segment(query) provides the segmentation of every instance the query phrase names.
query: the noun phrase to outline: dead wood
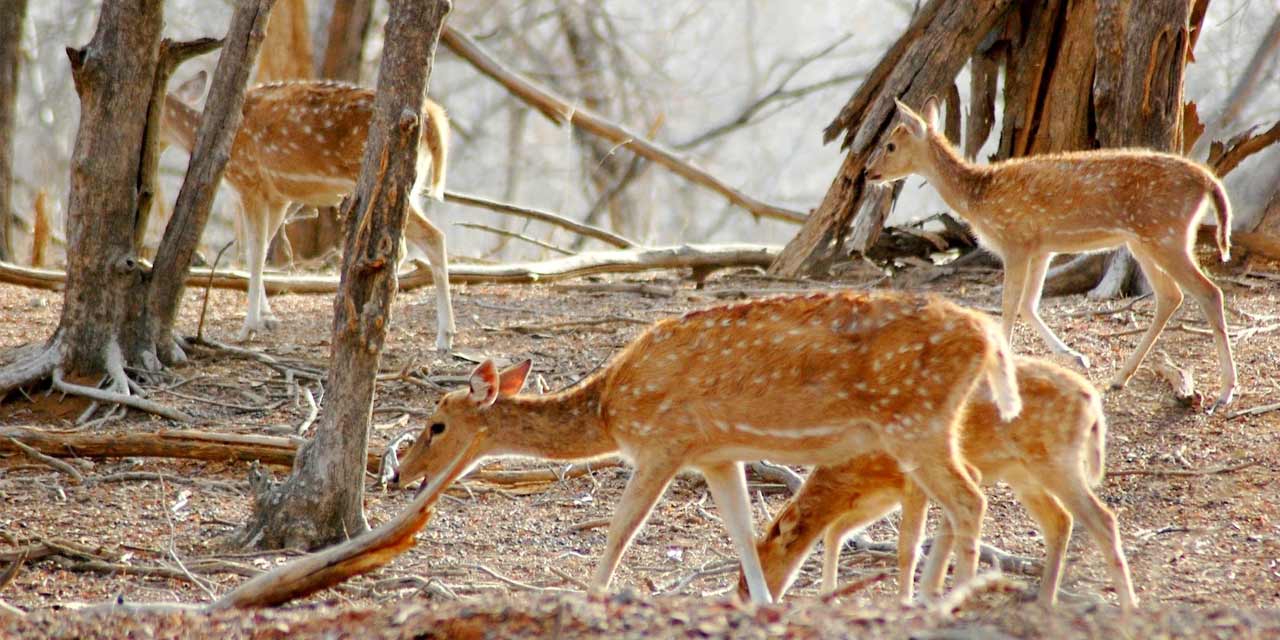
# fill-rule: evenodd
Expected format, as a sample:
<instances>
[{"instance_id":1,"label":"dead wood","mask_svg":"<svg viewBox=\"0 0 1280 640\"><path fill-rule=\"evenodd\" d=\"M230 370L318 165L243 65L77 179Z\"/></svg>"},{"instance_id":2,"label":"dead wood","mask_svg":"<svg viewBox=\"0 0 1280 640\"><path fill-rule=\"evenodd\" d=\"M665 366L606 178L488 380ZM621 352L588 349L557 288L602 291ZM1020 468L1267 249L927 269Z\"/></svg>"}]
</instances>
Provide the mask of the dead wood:
<instances>
[{"instance_id":1,"label":"dead wood","mask_svg":"<svg viewBox=\"0 0 1280 640\"><path fill-rule=\"evenodd\" d=\"M829 593L822 596L822 601L828 604L839 598L844 597L863 590L873 585L888 579L892 575L887 572L880 572L870 576L847 584L836 589Z\"/></svg>"},{"instance_id":2,"label":"dead wood","mask_svg":"<svg viewBox=\"0 0 1280 640\"><path fill-rule=\"evenodd\" d=\"M9 443L23 453L29 458L35 461L50 467L61 473L68 475L74 480L75 484L80 484L84 482L84 477L74 466L50 456L43 454L30 446L13 438L6 438Z\"/></svg>"},{"instance_id":3,"label":"dead wood","mask_svg":"<svg viewBox=\"0 0 1280 640\"><path fill-rule=\"evenodd\" d=\"M1252 129L1234 137L1225 144L1216 141L1211 145L1208 164L1220 178L1224 177L1250 156L1259 152L1280 141L1280 121L1276 121L1266 132L1254 134ZM1280 18L1277 18L1277 24L1280 24Z\"/></svg>"},{"instance_id":4,"label":"dead wood","mask_svg":"<svg viewBox=\"0 0 1280 640\"><path fill-rule=\"evenodd\" d=\"M566 123L628 149L692 182L721 194L731 202L756 216L792 222L802 222L807 218L804 213L761 202L734 189L707 171L681 158L662 145L600 116L589 109L576 105L505 66L486 52L472 39L451 27L446 27L440 41L483 74L489 77L558 125Z\"/></svg>"},{"instance_id":5,"label":"dead wood","mask_svg":"<svg viewBox=\"0 0 1280 640\"><path fill-rule=\"evenodd\" d=\"M1193 371L1184 367L1180 367L1175 364L1167 353L1160 351L1158 358L1151 363L1151 368L1171 386L1176 400L1186 406L1199 406L1203 400L1195 389Z\"/></svg>"},{"instance_id":6,"label":"dead wood","mask_svg":"<svg viewBox=\"0 0 1280 640\"><path fill-rule=\"evenodd\" d=\"M629 249L639 247L637 243L613 232L591 225L575 221L551 212L484 198L478 196L450 191L445 191L445 201L486 209L492 211L547 223L570 231L577 234L595 239L621 249Z\"/></svg>"},{"instance_id":7,"label":"dead wood","mask_svg":"<svg viewBox=\"0 0 1280 640\"><path fill-rule=\"evenodd\" d=\"M540 283L560 281L589 275L700 267L767 267L778 254L778 248L770 245L724 244L720 245L686 245L636 248L625 250L589 252L540 262L520 262L496 265L451 264L449 268L451 283ZM285 275L268 273L263 276L264 287L273 295L287 292L326 294L336 293L339 277L319 275ZM60 271L30 268L0 261L0 281L38 289L62 290L66 275ZM188 280L193 286L207 284L213 288L247 290L248 273L236 270L212 272L204 267L189 271ZM432 285L431 272L423 264L398 276L400 290L405 291Z\"/></svg>"}]
</instances>

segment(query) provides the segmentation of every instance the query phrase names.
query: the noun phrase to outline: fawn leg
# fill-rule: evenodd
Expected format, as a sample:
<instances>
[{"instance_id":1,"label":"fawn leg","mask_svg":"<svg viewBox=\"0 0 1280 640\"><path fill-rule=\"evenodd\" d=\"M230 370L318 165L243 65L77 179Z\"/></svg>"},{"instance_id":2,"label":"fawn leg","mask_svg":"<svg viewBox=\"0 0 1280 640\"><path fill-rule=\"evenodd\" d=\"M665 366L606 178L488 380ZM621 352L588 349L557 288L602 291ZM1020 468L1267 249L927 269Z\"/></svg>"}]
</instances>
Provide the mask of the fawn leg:
<instances>
[{"instance_id":1,"label":"fawn leg","mask_svg":"<svg viewBox=\"0 0 1280 640\"><path fill-rule=\"evenodd\" d=\"M678 470L678 465L661 462L638 466L628 484L615 512L609 531L605 552L601 558L591 581L592 588L603 591L607 588L622 555L646 520L672 478Z\"/></svg>"},{"instance_id":2,"label":"fawn leg","mask_svg":"<svg viewBox=\"0 0 1280 640\"><path fill-rule=\"evenodd\" d=\"M1222 291L1209 279L1205 276L1196 263L1188 244L1178 247L1168 246L1158 255L1160 267L1197 301L1213 331L1220 364L1220 394L1210 411L1223 407L1231 402L1237 381L1237 376L1225 319Z\"/></svg>"},{"instance_id":3,"label":"fawn leg","mask_svg":"<svg viewBox=\"0 0 1280 640\"><path fill-rule=\"evenodd\" d=\"M288 203L270 203L265 207L266 219L266 240L264 247L263 258L264 262L272 240L276 237L282 226L288 211ZM265 285L261 285L261 278L259 292L261 297L260 302L261 316L265 325L272 329L276 328L280 322L271 310L265 290ZM292 251L290 247L290 256Z\"/></svg>"},{"instance_id":4,"label":"fawn leg","mask_svg":"<svg viewBox=\"0 0 1280 640\"><path fill-rule=\"evenodd\" d=\"M1040 487L1038 482L1027 479L1017 479L1007 478L1018 499L1038 524L1044 537L1046 552L1038 599L1043 605L1052 606L1056 604L1072 526L1072 517L1059 501ZM1044 469L1044 473L1057 473L1052 469Z\"/></svg>"},{"instance_id":5,"label":"fawn leg","mask_svg":"<svg viewBox=\"0 0 1280 640\"><path fill-rule=\"evenodd\" d=\"M437 334L436 349L444 354L451 350L453 338L456 333L456 329L449 288L445 235L428 219L423 215L416 204L411 202L407 220L407 229L413 229L416 240L427 255L436 292L437 312Z\"/></svg>"},{"instance_id":6,"label":"fawn leg","mask_svg":"<svg viewBox=\"0 0 1280 640\"><path fill-rule=\"evenodd\" d=\"M701 469L709 489L720 512L721 517L740 556L742 567L752 600L757 603L769 604L772 600L756 550L743 466L741 462L702 466Z\"/></svg>"},{"instance_id":7,"label":"fawn leg","mask_svg":"<svg viewBox=\"0 0 1280 640\"><path fill-rule=\"evenodd\" d=\"M918 562L920 542L923 535L927 516L928 502L927 497L915 483L908 480L904 482L898 546L899 598L902 603L909 604L914 600L914 586L916 567ZM921 589L931 586L938 592L941 588L941 580L927 572ZM940 567L934 567L933 572L941 576ZM937 585L929 585L930 579L936 579ZM931 555L929 565L940 564L933 561ZM929 593L932 597L938 593Z\"/></svg>"},{"instance_id":8,"label":"fawn leg","mask_svg":"<svg viewBox=\"0 0 1280 640\"><path fill-rule=\"evenodd\" d=\"M943 445L953 449L947 459L924 462L909 475L931 499L942 507L950 524L950 533L937 535L928 564L933 565L935 552L944 554L938 562L945 563L951 547L958 543L959 547L954 586L960 586L976 576L979 554L981 520L985 511L986 499L975 482L966 472L957 458L953 441ZM920 442L922 450L927 450L931 446ZM926 584L931 577L926 567Z\"/></svg>"},{"instance_id":9,"label":"fawn leg","mask_svg":"<svg viewBox=\"0 0 1280 640\"><path fill-rule=\"evenodd\" d=\"M246 317L238 338L242 341L249 340L253 335L270 329L263 316L263 306L266 301L262 279L266 251L269 240L266 233L267 204L259 200L244 200L242 204L241 210L249 267L248 303Z\"/></svg>"},{"instance_id":10,"label":"fawn leg","mask_svg":"<svg viewBox=\"0 0 1280 640\"><path fill-rule=\"evenodd\" d=\"M1050 347L1054 352L1071 357L1083 369L1089 368L1089 361L1085 356L1067 346L1043 321L1038 311L1043 289L1045 277L1054 253L1043 253L1030 258L1019 303L1021 313Z\"/></svg>"},{"instance_id":11,"label":"fawn leg","mask_svg":"<svg viewBox=\"0 0 1280 640\"><path fill-rule=\"evenodd\" d=\"M1130 245L1130 250L1152 287L1156 304L1152 323L1134 351L1112 381L1112 388L1123 388L1148 354L1157 338L1163 330L1172 315L1182 303L1183 295L1177 281L1164 271L1160 263L1155 258L1155 250L1142 246Z\"/></svg>"},{"instance_id":12,"label":"fawn leg","mask_svg":"<svg viewBox=\"0 0 1280 640\"><path fill-rule=\"evenodd\" d=\"M1122 547L1116 519L1114 515L1087 486L1084 478L1079 472L1067 476L1049 473L1042 476L1045 486L1085 528L1098 545L1104 556L1123 610L1128 612L1137 608L1138 600L1133 589L1131 575Z\"/></svg>"}]
</instances>

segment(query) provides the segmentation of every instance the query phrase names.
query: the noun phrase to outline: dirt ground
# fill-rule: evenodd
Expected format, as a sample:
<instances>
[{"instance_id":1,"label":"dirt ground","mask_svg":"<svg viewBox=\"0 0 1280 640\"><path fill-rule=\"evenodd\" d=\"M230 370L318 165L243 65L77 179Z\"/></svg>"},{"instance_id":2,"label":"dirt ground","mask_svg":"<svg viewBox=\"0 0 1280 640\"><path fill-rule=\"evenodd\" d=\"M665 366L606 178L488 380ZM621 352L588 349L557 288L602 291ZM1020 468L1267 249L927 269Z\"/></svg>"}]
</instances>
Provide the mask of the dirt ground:
<instances>
[{"instance_id":1,"label":"dirt ground","mask_svg":"<svg viewBox=\"0 0 1280 640\"><path fill-rule=\"evenodd\" d=\"M818 596L819 558L815 553L783 603L762 608L734 602L735 557L705 488L695 475L678 477L624 559L610 596L587 596L580 591L604 545L607 520L629 475L617 465L558 481L517 484L469 481L441 503L413 549L380 570L281 609L256 612L130 611L130 603L203 603L296 554L226 548L226 539L249 514L248 464L139 458L75 460L84 484L24 456L3 454L0 468L0 568L22 547L43 545L55 553L27 562L0 592L1 599L30 613L0 616L0 637L507 637L511 636L976 637L1280 637L1280 411L1240 415L1236 412L1280 401L1280 285L1275 274L1251 275L1225 270L1215 274L1226 293L1241 383L1234 406L1213 416L1175 400L1167 383L1144 367L1126 389L1105 395L1110 428L1107 477L1098 492L1117 514L1142 610L1122 619L1098 552L1078 528L1071 542L1062 606L1049 613L1029 601L1037 579L1008 573L951 615L895 604L895 576L829 603ZM534 359L535 373L552 389L569 384L597 366L656 318L766 293L837 287L920 287L916 281L853 275L841 282L776 281L752 270L716 274L701 290L672 273L539 286L457 286L458 355L444 359L434 354L434 304L426 289L400 295L383 359L371 444L376 450L405 430L416 430L443 390L459 385L479 358ZM262 363L225 353L195 352L190 363L149 384L150 397L198 416L198 430L244 434L292 435L311 411L299 386ZM1093 361L1087 375L1101 387L1130 352L1151 315L1151 301L1099 303L1077 296L1045 301L1045 318L1063 338ZM327 368L332 304L330 297L284 295L271 301L284 326L249 346L286 360ZM47 338L57 324L59 294L0 285L0 349ZM1198 308L1188 304L1156 345L1176 364L1193 371L1198 388L1211 398L1217 391L1217 360ZM995 488L983 540L1014 554L1039 559L1043 546L1036 528L1006 489ZM39 391L0 404L0 424L73 431L84 402ZM977 269L940 278L923 286L989 311L998 304L999 272ZM244 294L214 291L205 335L230 342L243 318ZM851 582L894 571L891 556L845 548L841 581ZM372 525L387 520L411 500L412 492L383 489L370 477L365 508ZM126 417L87 428L104 432L150 432L177 426L159 418L131 411ZM758 529L788 496L783 486L754 480ZM1044 356L1044 346L1024 324L1015 340L1018 350ZM193 334L202 292L188 292L182 330ZM867 531L873 541L895 540L895 515ZM488 464L485 469L547 469L550 464L509 460Z\"/></svg>"}]
</instances>

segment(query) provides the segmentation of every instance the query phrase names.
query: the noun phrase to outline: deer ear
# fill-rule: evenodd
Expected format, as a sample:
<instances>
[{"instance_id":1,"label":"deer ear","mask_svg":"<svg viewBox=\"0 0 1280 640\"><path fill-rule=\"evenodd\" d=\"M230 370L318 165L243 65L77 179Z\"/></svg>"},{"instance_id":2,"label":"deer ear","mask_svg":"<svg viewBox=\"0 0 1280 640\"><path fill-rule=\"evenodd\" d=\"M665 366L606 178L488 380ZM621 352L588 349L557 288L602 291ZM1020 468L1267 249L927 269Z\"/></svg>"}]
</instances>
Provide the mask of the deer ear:
<instances>
[{"instance_id":1,"label":"deer ear","mask_svg":"<svg viewBox=\"0 0 1280 640\"><path fill-rule=\"evenodd\" d=\"M925 138L927 131L927 124L918 114L899 100L895 98L895 102L900 119L912 136L918 138Z\"/></svg>"},{"instance_id":2,"label":"deer ear","mask_svg":"<svg viewBox=\"0 0 1280 640\"><path fill-rule=\"evenodd\" d=\"M484 408L491 406L498 397L500 385L499 374L496 366L492 360L486 360L474 369L470 377L469 384L470 388L469 399L479 407Z\"/></svg>"},{"instance_id":3,"label":"deer ear","mask_svg":"<svg viewBox=\"0 0 1280 640\"><path fill-rule=\"evenodd\" d=\"M499 395L504 396L510 396L516 394L522 389L531 370L532 362L529 358L502 371L499 376Z\"/></svg>"},{"instance_id":4,"label":"deer ear","mask_svg":"<svg viewBox=\"0 0 1280 640\"><path fill-rule=\"evenodd\" d=\"M940 130L941 125L940 110L940 102L936 96L931 96L925 100L923 108L923 118L928 128L935 131Z\"/></svg>"},{"instance_id":5,"label":"deer ear","mask_svg":"<svg viewBox=\"0 0 1280 640\"><path fill-rule=\"evenodd\" d=\"M202 70L191 78L181 84L175 89L174 94L181 98L184 102L193 103L198 101L203 93L208 77L207 71Z\"/></svg>"}]
</instances>

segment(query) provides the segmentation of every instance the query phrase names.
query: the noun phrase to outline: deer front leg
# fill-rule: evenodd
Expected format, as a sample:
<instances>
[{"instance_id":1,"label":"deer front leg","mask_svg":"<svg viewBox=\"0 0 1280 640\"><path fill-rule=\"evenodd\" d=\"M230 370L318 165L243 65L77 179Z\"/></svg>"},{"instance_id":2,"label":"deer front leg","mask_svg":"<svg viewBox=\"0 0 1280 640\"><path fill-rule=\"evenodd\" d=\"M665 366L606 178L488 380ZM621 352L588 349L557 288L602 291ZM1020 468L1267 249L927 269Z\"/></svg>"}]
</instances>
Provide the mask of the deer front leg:
<instances>
[{"instance_id":1,"label":"deer front leg","mask_svg":"<svg viewBox=\"0 0 1280 640\"><path fill-rule=\"evenodd\" d=\"M1001 322L1004 337L1009 344L1013 345L1012 334L1017 321L1019 304L1025 283L1028 264L1028 258L1023 253L1007 252L1003 257L1004 274L1002 288Z\"/></svg>"},{"instance_id":2,"label":"deer front leg","mask_svg":"<svg viewBox=\"0 0 1280 640\"><path fill-rule=\"evenodd\" d=\"M756 550L743 466L741 462L700 467L728 532L738 552L752 601L761 604L771 603L772 599Z\"/></svg>"},{"instance_id":3,"label":"deer front leg","mask_svg":"<svg viewBox=\"0 0 1280 640\"><path fill-rule=\"evenodd\" d=\"M627 486L615 512L610 528L604 554L601 558L591 581L591 589L601 591L606 590L624 552L645 522L670 481L680 466L660 460L649 460L637 455L637 467Z\"/></svg>"},{"instance_id":4,"label":"deer front leg","mask_svg":"<svg viewBox=\"0 0 1280 640\"><path fill-rule=\"evenodd\" d=\"M249 264L249 282L247 294L248 301L246 317L238 338L241 342L250 340L254 335L272 331L279 323L271 314L262 280L266 254L270 238L268 230L268 206L264 203L251 201L243 203L241 212L247 247L247 256Z\"/></svg>"},{"instance_id":5,"label":"deer front leg","mask_svg":"<svg viewBox=\"0 0 1280 640\"><path fill-rule=\"evenodd\" d=\"M923 535L927 516L928 500L922 490L913 482L906 479L902 497L898 547L899 587L899 599L904 604L911 604L914 599L914 583L919 554L920 541ZM941 584L940 579L936 587L940 590ZM935 568L933 572L941 574L939 569ZM924 588L930 588L926 581ZM931 556L930 567L934 563Z\"/></svg>"},{"instance_id":6,"label":"deer front leg","mask_svg":"<svg viewBox=\"0 0 1280 640\"><path fill-rule=\"evenodd\" d=\"M448 264L444 233L440 230L423 215L416 205L411 205L408 214L407 229L413 230L415 241L427 255L436 294L437 312L437 332L436 349L442 353L447 353L451 350L456 328L450 294L448 276Z\"/></svg>"},{"instance_id":7,"label":"deer front leg","mask_svg":"<svg viewBox=\"0 0 1280 640\"><path fill-rule=\"evenodd\" d=\"M1043 321L1038 312L1038 308L1042 294L1044 282L1053 254L1044 252L1029 259L1019 303L1021 313L1055 353L1069 357L1083 369L1089 369L1089 360L1083 355L1067 346Z\"/></svg>"}]
</instances>

